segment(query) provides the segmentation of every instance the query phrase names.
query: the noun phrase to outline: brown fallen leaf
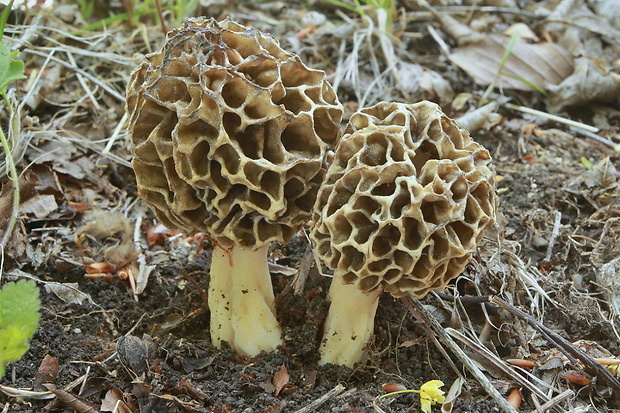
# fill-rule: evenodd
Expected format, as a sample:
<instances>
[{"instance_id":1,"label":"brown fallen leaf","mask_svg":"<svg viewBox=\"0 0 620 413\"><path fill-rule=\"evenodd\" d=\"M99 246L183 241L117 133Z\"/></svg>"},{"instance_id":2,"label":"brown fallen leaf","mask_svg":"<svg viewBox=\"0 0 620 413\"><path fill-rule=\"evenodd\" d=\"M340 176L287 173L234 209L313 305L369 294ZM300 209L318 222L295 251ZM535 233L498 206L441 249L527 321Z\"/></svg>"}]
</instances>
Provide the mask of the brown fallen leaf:
<instances>
[{"instance_id":1,"label":"brown fallen leaf","mask_svg":"<svg viewBox=\"0 0 620 413\"><path fill-rule=\"evenodd\" d=\"M57 65L50 68L46 68L41 76L36 76L38 71L30 75L25 87L26 90L30 92L26 94L26 100L23 102L32 109L36 109L39 105L52 90L57 87L61 80L61 67Z\"/></svg>"},{"instance_id":2,"label":"brown fallen leaf","mask_svg":"<svg viewBox=\"0 0 620 413\"><path fill-rule=\"evenodd\" d=\"M274 375L273 380L274 388L275 386L274 396L278 396L281 391L284 387L284 386L288 384L290 378L289 374L285 365L283 364L278 371Z\"/></svg>"},{"instance_id":3,"label":"brown fallen leaf","mask_svg":"<svg viewBox=\"0 0 620 413\"><path fill-rule=\"evenodd\" d=\"M516 410L520 409L523 399L520 389L518 387L514 387L510 392L507 398L508 401L511 406Z\"/></svg>"},{"instance_id":4,"label":"brown fallen leaf","mask_svg":"<svg viewBox=\"0 0 620 413\"><path fill-rule=\"evenodd\" d=\"M123 392L117 388L111 388L106 394L102 400L100 411L103 412L130 413L132 413L132 409L125 403L124 396Z\"/></svg>"},{"instance_id":5,"label":"brown fallen leaf","mask_svg":"<svg viewBox=\"0 0 620 413\"><path fill-rule=\"evenodd\" d=\"M59 365L58 358L52 356L47 354L42 361L35 376L33 386L34 390L39 391L43 391L48 390L42 385L45 383L55 383L58 375L59 369Z\"/></svg>"},{"instance_id":6,"label":"brown fallen leaf","mask_svg":"<svg viewBox=\"0 0 620 413\"><path fill-rule=\"evenodd\" d=\"M384 392L389 394L390 393L407 390L407 388L404 384L400 383L384 383L381 385Z\"/></svg>"},{"instance_id":7,"label":"brown fallen leaf","mask_svg":"<svg viewBox=\"0 0 620 413\"><path fill-rule=\"evenodd\" d=\"M546 43L532 44L517 40L503 69L503 74L499 80L498 87L528 91L535 90L532 86L516 78L523 79L540 87L545 87L549 84L558 85L573 72L573 56L565 49L554 43ZM509 37L492 33L480 41L456 48L449 56L451 61L470 75L478 84L489 85L494 80L500 67L503 55L510 41Z\"/></svg>"},{"instance_id":8,"label":"brown fallen leaf","mask_svg":"<svg viewBox=\"0 0 620 413\"><path fill-rule=\"evenodd\" d=\"M57 174L46 164L41 165L33 165L30 170L32 171L32 177L34 178L36 184L35 188L38 193L61 195L64 193Z\"/></svg>"},{"instance_id":9,"label":"brown fallen leaf","mask_svg":"<svg viewBox=\"0 0 620 413\"><path fill-rule=\"evenodd\" d=\"M562 375L562 377L568 381L568 382L579 385L586 386L590 384L591 380L583 375L582 374L572 373L567 373Z\"/></svg>"},{"instance_id":10,"label":"brown fallen leaf","mask_svg":"<svg viewBox=\"0 0 620 413\"><path fill-rule=\"evenodd\" d=\"M582 176L584 184L589 188L597 187L608 188L615 184L618 180L618 172L609 157L606 157L599 161L590 169L585 172Z\"/></svg>"},{"instance_id":11,"label":"brown fallen leaf","mask_svg":"<svg viewBox=\"0 0 620 413\"><path fill-rule=\"evenodd\" d=\"M549 94L550 100L549 107L549 111L553 113L559 113L567 107L579 105L594 101L599 102L617 102L620 95L620 82L618 79L618 75L610 71L602 70L592 59L585 57L580 57L575 60L575 69L573 73L559 84L554 84L549 87Z\"/></svg>"},{"instance_id":12,"label":"brown fallen leaf","mask_svg":"<svg viewBox=\"0 0 620 413\"><path fill-rule=\"evenodd\" d=\"M60 299L64 302L70 304L76 304L81 305L83 301L93 302L90 295L81 291L79 287L78 283L66 283L46 282L44 286L47 292L52 292Z\"/></svg>"},{"instance_id":13,"label":"brown fallen leaf","mask_svg":"<svg viewBox=\"0 0 620 413\"><path fill-rule=\"evenodd\" d=\"M98 413L98 410L94 407L88 402L63 389L56 389L53 384L45 384L45 387L55 395L58 399L65 404L70 407L78 413ZM117 412L121 413L121 410L117 410Z\"/></svg>"},{"instance_id":14,"label":"brown fallen leaf","mask_svg":"<svg viewBox=\"0 0 620 413\"><path fill-rule=\"evenodd\" d=\"M316 383L318 372L315 370L313 370L303 376L302 379L303 386L306 391L309 391L313 389Z\"/></svg>"},{"instance_id":15,"label":"brown fallen leaf","mask_svg":"<svg viewBox=\"0 0 620 413\"><path fill-rule=\"evenodd\" d=\"M20 212L24 214L31 214L38 219L42 219L47 217L47 216L58 208L54 195L37 195L22 203L20 207Z\"/></svg>"}]
</instances>

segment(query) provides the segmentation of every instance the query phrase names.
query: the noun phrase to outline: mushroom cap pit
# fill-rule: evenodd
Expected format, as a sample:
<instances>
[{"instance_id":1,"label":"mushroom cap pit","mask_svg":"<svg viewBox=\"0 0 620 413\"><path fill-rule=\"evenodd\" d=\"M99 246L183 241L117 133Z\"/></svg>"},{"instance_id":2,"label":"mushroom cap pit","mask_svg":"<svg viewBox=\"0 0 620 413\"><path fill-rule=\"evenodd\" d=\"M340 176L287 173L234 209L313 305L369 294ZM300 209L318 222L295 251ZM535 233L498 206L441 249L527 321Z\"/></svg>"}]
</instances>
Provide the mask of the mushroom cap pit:
<instances>
[{"instance_id":1,"label":"mushroom cap pit","mask_svg":"<svg viewBox=\"0 0 620 413\"><path fill-rule=\"evenodd\" d=\"M483 229L494 222L496 202L495 177L488 150L475 142L433 103L404 104L381 102L352 116L340 141L315 206L315 225L311 234L318 256L348 284L353 283L362 291L386 290L396 297L407 295L420 299L431 290L440 289L463 271L482 236Z\"/></svg>"},{"instance_id":2,"label":"mushroom cap pit","mask_svg":"<svg viewBox=\"0 0 620 413\"><path fill-rule=\"evenodd\" d=\"M338 140L343 110L333 89L326 80L324 72L307 68L297 56L284 51L272 37L228 19L218 23L212 19L186 19L183 26L170 32L162 49L147 56L132 74L127 89L126 110L129 116L129 131L133 148L133 164L139 193L163 224L186 233L207 232L220 241L254 249L274 241L287 242L302 224L308 220L326 169L325 156Z\"/></svg>"}]
</instances>

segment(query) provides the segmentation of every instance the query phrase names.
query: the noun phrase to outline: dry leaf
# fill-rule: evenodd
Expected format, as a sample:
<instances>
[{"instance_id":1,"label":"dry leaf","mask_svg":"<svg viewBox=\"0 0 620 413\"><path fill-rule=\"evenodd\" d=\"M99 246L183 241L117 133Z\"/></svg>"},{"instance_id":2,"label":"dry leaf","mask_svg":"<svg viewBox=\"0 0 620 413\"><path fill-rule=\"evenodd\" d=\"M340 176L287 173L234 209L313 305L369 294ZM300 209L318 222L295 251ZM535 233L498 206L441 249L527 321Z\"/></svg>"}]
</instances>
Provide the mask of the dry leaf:
<instances>
[{"instance_id":1,"label":"dry leaf","mask_svg":"<svg viewBox=\"0 0 620 413\"><path fill-rule=\"evenodd\" d=\"M474 96L473 94L469 93L459 93L458 95L454 97L453 101L451 103L452 108L456 111L461 111L465 106Z\"/></svg>"},{"instance_id":2,"label":"dry leaf","mask_svg":"<svg viewBox=\"0 0 620 413\"><path fill-rule=\"evenodd\" d=\"M282 265L270 262L268 262L269 272L272 273L277 273L286 276L291 276L295 275L298 271L297 269Z\"/></svg>"},{"instance_id":3,"label":"dry leaf","mask_svg":"<svg viewBox=\"0 0 620 413\"><path fill-rule=\"evenodd\" d=\"M492 102L484 106L466 114L456 120L457 124L462 128L470 132L476 131L486 126L494 115L499 106L498 102Z\"/></svg>"},{"instance_id":4,"label":"dry leaf","mask_svg":"<svg viewBox=\"0 0 620 413\"><path fill-rule=\"evenodd\" d=\"M600 271L596 271L596 281L604 293L605 300L612 310L612 314L620 314L620 256L602 265Z\"/></svg>"},{"instance_id":5,"label":"dry leaf","mask_svg":"<svg viewBox=\"0 0 620 413\"><path fill-rule=\"evenodd\" d=\"M79 290L77 283L67 283L45 282L44 286L47 292L52 292L60 299L66 303L71 304L76 304L80 305L85 300L92 302L90 295Z\"/></svg>"},{"instance_id":6,"label":"dry leaf","mask_svg":"<svg viewBox=\"0 0 620 413\"><path fill-rule=\"evenodd\" d=\"M618 172L609 157L605 157L594 165L591 169L586 171L583 175L583 182L588 188L597 187L607 188L618 182Z\"/></svg>"},{"instance_id":7,"label":"dry leaf","mask_svg":"<svg viewBox=\"0 0 620 413\"><path fill-rule=\"evenodd\" d=\"M42 193L60 195L64 192L63 191L57 175L48 165L33 165L30 169L33 173L32 179L36 180L36 184L35 188L37 192Z\"/></svg>"},{"instance_id":8,"label":"dry leaf","mask_svg":"<svg viewBox=\"0 0 620 413\"><path fill-rule=\"evenodd\" d=\"M575 72L558 85L550 85L548 89L550 97L549 111L555 113L562 112L566 107L578 105L594 101L607 102L618 102L620 94L620 84L615 78L613 72L605 72L589 58L584 57L575 59Z\"/></svg>"},{"instance_id":9,"label":"dry leaf","mask_svg":"<svg viewBox=\"0 0 620 413\"><path fill-rule=\"evenodd\" d=\"M456 41L458 45L464 45L476 43L484 39L485 38L485 34L479 32L460 22L448 14L438 13L434 16L440 21L443 30ZM421 4L426 3L426 0L424 0Z\"/></svg>"},{"instance_id":10,"label":"dry leaf","mask_svg":"<svg viewBox=\"0 0 620 413\"><path fill-rule=\"evenodd\" d=\"M21 204L20 208L20 212L27 214L32 214L38 219L42 219L47 217L47 216L58 208L54 195L38 195L29 199Z\"/></svg>"},{"instance_id":11,"label":"dry leaf","mask_svg":"<svg viewBox=\"0 0 620 413\"><path fill-rule=\"evenodd\" d=\"M120 389L116 388L111 388L106 394L102 402L100 410L102 412L129 413L133 412L125 402L123 393Z\"/></svg>"},{"instance_id":12,"label":"dry leaf","mask_svg":"<svg viewBox=\"0 0 620 413\"><path fill-rule=\"evenodd\" d=\"M451 413L454 406L454 401L460 396L465 380L459 376L453 383L445 396L445 400L441 407L442 413Z\"/></svg>"},{"instance_id":13,"label":"dry leaf","mask_svg":"<svg viewBox=\"0 0 620 413\"><path fill-rule=\"evenodd\" d=\"M407 388L404 384L400 383L383 383L381 386L384 392L387 393L392 393L400 391L405 391L408 389Z\"/></svg>"},{"instance_id":14,"label":"dry leaf","mask_svg":"<svg viewBox=\"0 0 620 413\"><path fill-rule=\"evenodd\" d=\"M38 70L32 72L29 76L28 82L26 84L25 88L29 93L26 94L26 100L23 102L32 109L36 109L42 100L44 100L46 95L55 88L57 88L60 82L61 70L61 66L57 65L50 68L44 69L44 72L37 80Z\"/></svg>"},{"instance_id":15,"label":"dry leaf","mask_svg":"<svg viewBox=\"0 0 620 413\"><path fill-rule=\"evenodd\" d=\"M533 87L508 75L523 79L540 87L559 84L573 72L573 58L571 54L559 45L552 43L530 44L523 41L517 40L503 69L503 73L497 85L498 87L529 91L534 91ZM499 70L502 57L511 39L503 35L491 34L482 40L456 49L449 56L450 60L466 72L479 84L488 85L494 80Z\"/></svg>"},{"instance_id":16,"label":"dry leaf","mask_svg":"<svg viewBox=\"0 0 620 413\"><path fill-rule=\"evenodd\" d=\"M136 285L135 290L135 295L140 295L145 289L148 284L148 281L151 273L155 270L156 266L154 265L146 265L145 257L142 253L137 259L137 263L138 271L134 271L136 266L135 263L132 267Z\"/></svg>"},{"instance_id":17,"label":"dry leaf","mask_svg":"<svg viewBox=\"0 0 620 413\"><path fill-rule=\"evenodd\" d=\"M306 391L309 391L313 389L316 383L316 378L317 380L318 372L315 370L313 370L303 376L303 386Z\"/></svg>"},{"instance_id":18,"label":"dry leaf","mask_svg":"<svg viewBox=\"0 0 620 413\"><path fill-rule=\"evenodd\" d=\"M591 380L583 375L584 374L572 373L567 373L562 375L562 377L571 383L583 386L588 386L591 382Z\"/></svg>"},{"instance_id":19,"label":"dry leaf","mask_svg":"<svg viewBox=\"0 0 620 413\"><path fill-rule=\"evenodd\" d=\"M289 374L285 365L283 364L280 368L274 375L273 379L273 383L275 388L274 395L277 397L286 384L288 384L290 378Z\"/></svg>"},{"instance_id":20,"label":"dry leaf","mask_svg":"<svg viewBox=\"0 0 620 413\"><path fill-rule=\"evenodd\" d=\"M452 100L454 93L449 82L438 73L423 66L412 63L403 62L397 67L398 76L402 88L408 92L413 94L417 92L421 89L425 92L424 96L429 99L439 98L440 103L446 104Z\"/></svg>"},{"instance_id":21,"label":"dry leaf","mask_svg":"<svg viewBox=\"0 0 620 413\"><path fill-rule=\"evenodd\" d=\"M588 48L591 53L593 44L589 44L594 39L601 39L612 45L620 41L620 31L610 23L609 15L604 14L600 12L595 14L586 2L582 1L569 3L565 1L563 3L568 7L556 7L547 17L547 22L544 29L575 55L587 55L591 57L599 58L600 56L590 53L585 53ZM608 0L615 5L613 7L617 10L617 0ZM600 10L606 12L609 11L604 8ZM597 0L589 0L588 3L596 1ZM587 32L582 28L588 28ZM595 47L602 47L602 44ZM569 22L572 24L565 24Z\"/></svg>"},{"instance_id":22,"label":"dry leaf","mask_svg":"<svg viewBox=\"0 0 620 413\"><path fill-rule=\"evenodd\" d=\"M539 40L538 36L529 28L529 26L524 23L515 23L508 28L504 31L504 35L510 37L515 34L519 35L522 39L531 41L538 42Z\"/></svg>"},{"instance_id":23,"label":"dry leaf","mask_svg":"<svg viewBox=\"0 0 620 413\"><path fill-rule=\"evenodd\" d=\"M29 156L34 165L48 163L52 166L53 170L59 173L68 175L76 179L80 180L85 178L87 174L83 168L74 161L78 150L74 144L68 140L55 139L44 143L39 146L39 151Z\"/></svg>"},{"instance_id":24,"label":"dry leaf","mask_svg":"<svg viewBox=\"0 0 620 413\"><path fill-rule=\"evenodd\" d=\"M48 383L55 383L58 376L59 370L59 365L58 358L50 356L48 353L41 362L33 382L33 389L37 391L44 391L47 389L41 384Z\"/></svg>"},{"instance_id":25,"label":"dry leaf","mask_svg":"<svg viewBox=\"0 0 620 413\"><path fill-rule=\"evenodd\" d=\"M620 7L618 7L618 0L591 0L587 3L589 3L596 13L597 15L602 17L608 20L613 27L620 30Z\"/></svg>"},{"instance_id":26,"label":"dry leaf","mask_svg":"<svg viewBox=\"0 0 620 413\"><path fill-rule=\"evenodd\" d=\"M79 249L86 255L93 257L98 256L102 253L106 260L117 267L121 267L134 261L138 257L140 252L137 248L133 241L133 225L128 218L121 214L116 212L102 211L95 211L90 216L91 222L79 228L74 236L74 240ZM90 238L96 238L102 244L91 246Z\"/></svg>"},{"instance_id":27,"label":"dry leaf","mask_svg":"<svg viewBox=\"0 0 620 413\"><path fill-rule=\"evenodd\" d=\"M518 387L514 387L510 392L507 398L508 403L516 410L519 410L521 406L523 399L520 389Z\"/></svg>"},{"instance_id":28,"label":"dry leaf","mask_svg":"<svg viewBox=\"0 0 620 413\"><path fill-rule=\"evenodd\" d=\"M95 407L89 402L74 394L63 389L56 389L53 384L44 384L44 387L48 388L59 400L70 408L77 412L84 413L95 413L96 411Z\"/></svg>"},{"instance_id":29,"label":"dry leaf","mask_svg":"<svg viewBox=\"0 0 620 413\"><path fill-rule=\"evenodd\" d=\"M23 399L28 399L43 400L52 399L56 397L56 395L49 391L33 391L6 386L0 384L0 392L8 396Z\"/></svg>"}]
</instances>

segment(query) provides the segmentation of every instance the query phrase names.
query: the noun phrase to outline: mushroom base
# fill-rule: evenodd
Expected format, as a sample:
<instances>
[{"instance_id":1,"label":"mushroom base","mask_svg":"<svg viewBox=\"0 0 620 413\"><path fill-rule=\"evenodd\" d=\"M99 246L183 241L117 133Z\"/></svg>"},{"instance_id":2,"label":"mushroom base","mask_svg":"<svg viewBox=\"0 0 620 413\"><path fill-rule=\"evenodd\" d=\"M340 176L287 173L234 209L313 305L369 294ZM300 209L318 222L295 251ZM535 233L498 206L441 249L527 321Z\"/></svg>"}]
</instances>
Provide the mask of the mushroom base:
<instances>
[{"instance_id":1,"label":"mushroom base","mask_svg":"<svg viewBox=\"0 0 620 413\"><path fill-rule=\"evenodd\" d=\"M330 287L329 296L331 303L325 325L325 332L320 351L320 364L326 364L330 363L352 367L357 362L361 360L363 350L374 330L374 319L382 290L365 293L361 291L354 284L344 284L339 277L335 276Z\"/></svg>"},{"instance_id":2,"label":"mushroom base","mask_svg":"<svg viewBox=\"0 0 620 413\"><path fill-rule=\"evenodd\" d=\"M234 245L230 249L214 248L210 273L209 298L209 306L211 315L210 328L212 342L217 347L221 347L222 341L226 341L239 354L246 357L254 357L262 351L272 351L282 344L282 332L276 318L273 289L267 261L268 245L252 251Z\"/></svg>"}]
</instances>

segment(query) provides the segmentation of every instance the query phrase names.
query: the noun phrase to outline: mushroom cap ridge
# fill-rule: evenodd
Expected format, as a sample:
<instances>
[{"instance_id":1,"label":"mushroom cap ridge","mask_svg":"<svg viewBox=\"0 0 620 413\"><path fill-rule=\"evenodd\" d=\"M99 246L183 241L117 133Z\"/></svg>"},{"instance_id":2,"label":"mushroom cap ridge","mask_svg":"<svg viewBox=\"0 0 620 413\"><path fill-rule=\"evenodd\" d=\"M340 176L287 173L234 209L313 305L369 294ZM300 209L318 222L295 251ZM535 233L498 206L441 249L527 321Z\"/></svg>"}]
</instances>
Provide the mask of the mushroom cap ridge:
<instances>
[{"instance_id":1,"label":"mushroom cap ridge","mask_svg":"<svg viewBox=\"0 0 620 413\"><path fill-rule=\"evenodd\" d=\"M326 169L325 156L340 137L339 125L344 111L323 72L307 68L298 57L283 50L272 37L228 19L218 23L212 19L186 19L183 26L170 32L162 49L148 56L131 75L127 90L126 110L129 116L129 132L133 146L133 164L139 193L163 224L186 233L207 232L218 240L249 248L257 248L273 241L287 242L302 224L308 220Z\"/></svg>"},{"instance_id":2,"label":"mushroom cap ridge","mask_svg":"<svg viewBox=\"0 0 620 413\"><path fill-rule=\"evenodd\" d=\"M310 233L318 254L326 265L342 276L344 283L354 283L363 291L385 290L398 297L406 294L419 299L431 290L444 288L447 283L462 272L481 238L483 229L494 222L496 198L494 173L488 151L475 142L433 103L404 104L383 102L362 110L352 116L340 141L315 206L315 225Z\"/></svg>"}]
</instances>

